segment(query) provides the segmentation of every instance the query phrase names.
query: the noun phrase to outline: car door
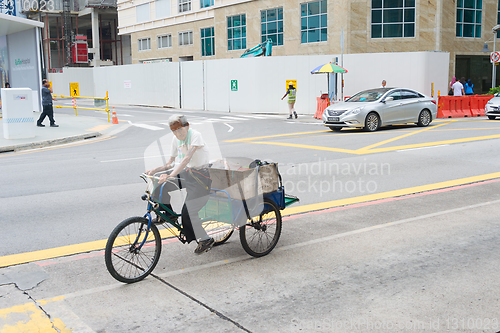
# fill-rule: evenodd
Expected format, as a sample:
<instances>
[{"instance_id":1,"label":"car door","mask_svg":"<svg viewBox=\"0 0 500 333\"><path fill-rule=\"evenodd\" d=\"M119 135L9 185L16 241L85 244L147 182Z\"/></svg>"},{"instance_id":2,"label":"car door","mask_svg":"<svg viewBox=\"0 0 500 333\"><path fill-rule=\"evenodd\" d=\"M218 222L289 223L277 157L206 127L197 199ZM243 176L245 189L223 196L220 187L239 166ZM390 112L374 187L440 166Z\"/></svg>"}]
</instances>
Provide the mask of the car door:
<instances>
[{"instance_id":1,"label":"car door","mask_svg":"<svg viewBox=\"0 0 500 333\"><path fill-rule=\"evenodd\" d=\"M401 100L402 104L399 117L400 117L399 121L404 122L414 122L418 121L418 116L422 108L422 104L421 100L423 100L423 96L422 96L416 92L409 90L401 89Z\"/></svg>"},{"instance_id":2,"label":"car door","mask_svg":"<svg viewBox=\"0 0 500 333\"><path fill-rule=\"evenodd\" d=\"M384 103L381 103L379 112L382 121L382 125L392 124L398 121L400 117L402 103L401 90L397 89L389 93L384 99ZM393 100L388 100L389 96Z\"/></svg>"}]
</instances>

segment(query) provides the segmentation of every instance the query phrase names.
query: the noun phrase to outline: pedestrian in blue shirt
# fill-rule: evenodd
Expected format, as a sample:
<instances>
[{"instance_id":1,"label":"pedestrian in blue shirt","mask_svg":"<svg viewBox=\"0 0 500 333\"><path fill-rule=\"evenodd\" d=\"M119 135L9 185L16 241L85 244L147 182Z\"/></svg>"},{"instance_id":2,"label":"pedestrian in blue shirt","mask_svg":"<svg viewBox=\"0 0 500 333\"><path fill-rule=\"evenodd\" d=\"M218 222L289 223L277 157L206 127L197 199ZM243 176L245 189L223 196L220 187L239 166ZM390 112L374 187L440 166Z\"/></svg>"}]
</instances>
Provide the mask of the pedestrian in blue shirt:
<instances>
[{"instance_id":1,"label":"pedestrian in blue shirt","mask_svg":"<svg viewBox=\"0 0 500 333\"><path fill-rule=\"evenodd\" d=\"M37 122L37 127L46 127L42 123L47 116L50 121L50 127L59 127L59 125L56 125L53 116L53 111L52 100L56 100L52 95L53 91L48 80L44 79L42 81L43 88L42 86L42 103L43 111L39 118Z\"/></svg>"},{"instance_id":2,"label":"pedestrian in blue shirt","mask_svg":"<svg viewBox=\"0 0 500 333\"><path fill-rule=\"evenodd\" d=\"M465 95L472 95L474 94L473 90L473 86L474 86L471 81L471 79L467 79L469 80L464 84Z\"/></svg>"}]
</instances>

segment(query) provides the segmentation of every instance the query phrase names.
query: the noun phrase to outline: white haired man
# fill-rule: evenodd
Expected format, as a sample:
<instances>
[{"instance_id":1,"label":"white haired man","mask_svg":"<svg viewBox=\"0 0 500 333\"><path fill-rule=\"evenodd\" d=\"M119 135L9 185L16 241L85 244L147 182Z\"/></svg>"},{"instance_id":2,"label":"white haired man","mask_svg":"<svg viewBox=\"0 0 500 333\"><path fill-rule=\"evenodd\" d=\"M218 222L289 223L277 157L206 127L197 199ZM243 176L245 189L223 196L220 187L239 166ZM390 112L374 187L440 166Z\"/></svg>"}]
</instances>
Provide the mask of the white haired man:
<instances>
[{"instance_id":1,"label":"white haired man","mask_svg":"<svg viewBox=\"0 0 500 333\"><path fill-rule=\"evenodd\" d=\"M198 131L189 128L189 124L185 116L181 115L174 115L169 118L168 123L174 135L172 143L170 157L165 165L146 172L147 174L152 175L161 172L167 172L160 175L159 183L164 183L164 185L157 188L153 196L162 203L171 209L169 192L180 189L185 188L187 193L184 205L182 209L182 222L186 239L188 243L195 239L199 244L195 250L195 254L201 254L211 249L214 243L213 238L209 237L202 226L198 213L206 204L211 187L211 181L208 169L209 159L208 149L201 135ZM159 216L157 221L161 222Z\"/></svg>"}]
</instances>

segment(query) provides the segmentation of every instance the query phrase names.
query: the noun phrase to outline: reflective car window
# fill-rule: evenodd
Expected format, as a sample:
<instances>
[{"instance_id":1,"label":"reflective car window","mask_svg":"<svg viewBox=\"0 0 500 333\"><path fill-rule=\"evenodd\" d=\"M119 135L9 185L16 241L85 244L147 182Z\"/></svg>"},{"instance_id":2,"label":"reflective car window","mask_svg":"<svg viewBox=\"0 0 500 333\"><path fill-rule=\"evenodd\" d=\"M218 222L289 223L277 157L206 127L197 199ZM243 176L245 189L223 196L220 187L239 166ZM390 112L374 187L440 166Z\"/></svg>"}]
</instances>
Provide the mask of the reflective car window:
<instances>
[{"instance_id":1,"label":"reflective car window","mask_svg":"<svg viewBox=\"0 0 500 333\"><path fill-rule=\"evenodd\" d=\"M380 88L382 89L373 89L360 92L350 98L347 102L371 102L375 101L379 99L386 93L388 89Z\"/></svg>"},{"instance_id":2,"label":"reflective car window","mask_svg":"<svg viewBox=\"0 0 500 333\"><path fill-rule=\"evenodd\" d=\"M398 100L402 99L401 92L401 90L397 90L392 92L386 97L393 97L394 100Z\"/></svg>"},{"instance_id":3,"label":"reflective car window","mask_svg":"<svg viewBox=\"0 0 500 333\"><path fill-rule=\"evenodd\" d=\"M420 98L419 94L416 93L408 90L401 90L401 95L402 99Z\"/></svg>"}]
</instances>

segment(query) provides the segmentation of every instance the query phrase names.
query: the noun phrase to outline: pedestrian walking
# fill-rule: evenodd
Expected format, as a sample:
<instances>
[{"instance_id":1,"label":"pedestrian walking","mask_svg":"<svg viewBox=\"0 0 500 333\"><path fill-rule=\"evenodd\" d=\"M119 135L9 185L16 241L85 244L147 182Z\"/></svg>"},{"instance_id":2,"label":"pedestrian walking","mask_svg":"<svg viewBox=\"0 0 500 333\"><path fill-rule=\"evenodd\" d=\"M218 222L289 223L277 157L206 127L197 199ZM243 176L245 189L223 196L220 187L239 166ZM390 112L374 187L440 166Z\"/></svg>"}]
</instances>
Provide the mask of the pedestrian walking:
<instances>
[{"instance_id":1,"label":"pedestrian walking","mask_svg":"<svg viewBox=\"0 0 500 333\"><path fill-rule=\"evenodd\" d=\"M294 118L297 119L298 117L296 112L294 108L295 103L296 99L296 90L293 84L289 84L289 87L285 94L281 99L282 101L288 94L288 101L289 113L289 117L286 119L293 119L292 114L296 117Z\"/></svg>"},{"instance_id":2,"label":"pedestrian walking","mask_svg":"<svg viewBox=\"0 0 500 333\"><path fill-rule=\"evenodd\" d=\"M459 81L455 81L457 82L453 83L452 88L453 92L453 96L461 96L465 95L463 86L461 82ZM465 81L465 80L463 77L462 79Z\"/></svg>"},{"instance_id":3,"label":"pedestrian walking","mask_svg":"<svg viewBox=\"0 0 500 333\"><path fill-rule=\"evenodd\" d=\"M381 88L385 88L386 86L386 80L383 80L381 84Z\"/></svg>"},{"instance_id":4,"label":"pedestrian walking","mask_svg":"<svg viewBox=\"0 0 500 333\"><path fill-rule=\"evenodd\" d=\"M53 115L53 108L52 101L57 99L51 96L53 91L48 80L44 79L42 81L43 88L42 86L42 109L43 107L42 113L39 118L37 122L37 127L46 127L42 124L45 118L48 117L50 122L50 127L60 127L55 122Z\"/></svg>"},{"instance_id":5,"label":"pedestrian walking","mask_svg":"<svg viewBox=\"0 0 500 333\"><path fill-rule=\"evenodd\" d=\"M473 89L474 85L472 84L471 79L468 79L466 83L465 82L464 92L465 90L465 95L473 95L474 93Z\"/></svg>"},{"instance_id":6,"label":"pedestrian walking","mask_svg":"<svg viewBox=\"0 0 500 333\"><path fill-rule=\"evenodd\" d=\"M453 85L456 81L456 77L453 77L451 81L449 86L450 88L448 95L452 96L454 94L453 89Z\"/></svg>"}]
</instances>

